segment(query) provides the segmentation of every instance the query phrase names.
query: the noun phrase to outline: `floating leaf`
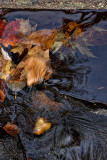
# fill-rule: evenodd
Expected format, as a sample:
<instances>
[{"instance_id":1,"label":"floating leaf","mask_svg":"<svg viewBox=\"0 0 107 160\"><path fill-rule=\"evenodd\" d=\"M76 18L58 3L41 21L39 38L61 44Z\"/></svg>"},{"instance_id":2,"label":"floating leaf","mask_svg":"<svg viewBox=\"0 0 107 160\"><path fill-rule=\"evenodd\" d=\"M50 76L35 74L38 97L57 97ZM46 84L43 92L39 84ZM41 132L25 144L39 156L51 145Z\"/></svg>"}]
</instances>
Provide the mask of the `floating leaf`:
<instances>
[{"instance_id":1,"label":"floating leaf","mask_svg":"<svg viewBox=\"0 0 107 160\"><path fill-rule=\"evenodd\" d=\"M33 134L37 135L41 135L42 134L46 131L50 129L51 125L51 123L47 122L47 120L41 117L38 118L33 131Z\"/></svg>"},{"instance_id":2,"label":"floating leaf","mask_svg":"<svg viewBox=\"0 0 107 160\"><path fill-rule=\"evenodd\" d=\"M17 126L16 124L9 122L5 124L3 128L9 135L13 136L17 135L20 131L20 130Z\"/></svg>"}]
</instances>

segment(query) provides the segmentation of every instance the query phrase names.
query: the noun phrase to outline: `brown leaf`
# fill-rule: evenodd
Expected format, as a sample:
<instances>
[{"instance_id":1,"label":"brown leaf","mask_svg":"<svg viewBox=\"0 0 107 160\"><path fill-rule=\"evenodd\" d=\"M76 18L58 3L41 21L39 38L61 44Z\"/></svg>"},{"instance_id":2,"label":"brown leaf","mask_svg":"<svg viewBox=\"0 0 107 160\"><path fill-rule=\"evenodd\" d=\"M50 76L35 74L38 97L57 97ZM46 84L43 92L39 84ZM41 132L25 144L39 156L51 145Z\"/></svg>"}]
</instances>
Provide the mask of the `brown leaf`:
<instances>
[{"instance_id":1,"label":"brown leaf","mask_svg":"<svg viewBox=\"0 0 107 160\"><path fill-rule=\"evenodd\" d=\"M30 34L23 42L25 44L30 44L38 46L42 46L40 47L44 50L50 49L52 45L57 32L57 29L52 30L48 29L42 29L44 30L39 30Z\"/></svg>"},{"instance_id":2,"label":"brown leaf","mask_svg":"<svg viewBox=\"0 0 107 160\"><path fill-rule=\"evenodd\" d=\"M46 106L47 109L54 111L61 109L60 108L63 104L58 102L54 102L53 100L48 97L47 96L43 91L38 91L34 92L32 96L33 104L36 108L40 108Z\"/></svg>"},{"instance_id":3,"label":"brown leaf","mask_svg":"<svg viewBox=\"0 0 107 160\"><path fill-rule=\"evenodd\" d=\"M9 122L5 124L3 128L9 135L14 136L18 134L20 130L17 126L16 124Z\"/></svg>"},{"instance_id":4,"label":"brown leaf","mask_svg":"<svg viewBox=\"0 0 107 160\"><path fill-rule=\"evenodd\" d=\"M0 55L0 59L1 59L3 65L2 69L0 73L0 78L6 80L7 80L7 79L9 76L10 72L10 68L12 64L12 62L4 59L2 55Z\"/></svg>"},{"instance_id":5,"label":"brown leaf","mask_svg":"<svg viewBox=\"0 0 107 160\"><path fill-rule=\"evenodd\" d=\"M41 50L43 49L39 46L37 46L33 47L28 53L28 56L32 56L35 55L43 57L44 59L49 60L49 49L45 50Z\"/></svg>"},{"instance_id":6,"label":"brown leaf","mask_svg":"<svg viewBox=\"0 0 107 160\"><path fill-rule=\"evenodd\" d=\"M45 76L48 72L48 75L51 75L52 73L51 67L50 69L47 62L44 58L43 58L39 56L29 56L25 61L24 68L26 73L27 79L27 85L30 86L33 84L37 84L42 82L45 78Z\"/></svg>"},{"instance_id":7,"label":"brown leaf","mask_svg":"<svg viewBox=\"0 0 107 160\"><path fill-rule=\"evenodd\" d=\"M0 80L0 101L3 102L4 102L4 100L6 96L6 90L7 90L5 82L2 81L4 80Z\"/></svg>"},{"instance_id":8,"label":"brown leaf","mask_svg":"<svg viewBox=\"0 0 107 160\"><path fill-rule=\"evenodd\" d=\"M3 64L0 58L0 71L1 73L3 66Z\"/></svg>"},{"instance_id":9,"label":"brown leaf","mask_svg":"<svg viewBox=\"0 0 107 160\"><path fill-rule=\"evenodd\" d=\"M18 43L20 44L15 44L17 45L13 47L10 51L14 53L18 53L20 56L22 54L25 48L28 48L28 52L31 48L33 46L30 44L25 45L27 44L22 44Z\"/></svg>"},{"instance_id":10,"label":"brown leaf","mask_svg":"<svg viewBox=\"0 0 107 160\"><path fill-rule=\"evenodd\" d=\"M47 120L41 117L39 117L36 122L33 132L33 134L37 135L41 135L42 134L46 131L50 129L51 125L51 123L47 122Z\"/></svg>"}]
</instances>

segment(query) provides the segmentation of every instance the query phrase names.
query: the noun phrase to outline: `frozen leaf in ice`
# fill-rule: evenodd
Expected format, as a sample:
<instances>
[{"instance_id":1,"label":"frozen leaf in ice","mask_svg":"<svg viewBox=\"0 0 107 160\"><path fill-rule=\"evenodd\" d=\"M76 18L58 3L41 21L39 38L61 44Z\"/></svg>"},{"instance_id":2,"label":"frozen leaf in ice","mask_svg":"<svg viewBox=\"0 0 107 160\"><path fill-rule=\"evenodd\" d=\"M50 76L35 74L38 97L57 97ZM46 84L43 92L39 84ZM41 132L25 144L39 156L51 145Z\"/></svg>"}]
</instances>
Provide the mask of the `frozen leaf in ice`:
<instances>
[{"instance_id":1,"label":"frozen leaf in ice","mask_svg":"<svg viewBox=\"0 0 107 160\"><path fill-rule=\"evenodd\" d=\"M51 75L52 73L51 67L50 69L49 67L46 60L42 57L38 56L29 56L25 61L24 67L27 77L27 85L30 86L33 84L37 84L42 82L45 78L45 76L47 73Z\"/></svg>"},{"instance_id":2,"label":"frozen leaf in ice","mask_svg":"<svg viewBox=\"0 0 107 160\"><path fill-rule=\"evenodd\" d=\"M36 122L33 132L33 134L37 135L41 135L42 134L46 131L49 130L52 124L48 122L47 121L47 120L41 117L39 117Z\"/></svg>"},{"instance_id":3,"label":"frozen leaf in ice","mask_svg":"<svg viewBox=\"0 0 107 160\"><path fill-rule=\"evenodd\" d=\"M5 124L3 128L9 135L13 136L17 135L20 131L20 130L17 126L16 124L9 122Z\"/></svg>"}]
</instances>

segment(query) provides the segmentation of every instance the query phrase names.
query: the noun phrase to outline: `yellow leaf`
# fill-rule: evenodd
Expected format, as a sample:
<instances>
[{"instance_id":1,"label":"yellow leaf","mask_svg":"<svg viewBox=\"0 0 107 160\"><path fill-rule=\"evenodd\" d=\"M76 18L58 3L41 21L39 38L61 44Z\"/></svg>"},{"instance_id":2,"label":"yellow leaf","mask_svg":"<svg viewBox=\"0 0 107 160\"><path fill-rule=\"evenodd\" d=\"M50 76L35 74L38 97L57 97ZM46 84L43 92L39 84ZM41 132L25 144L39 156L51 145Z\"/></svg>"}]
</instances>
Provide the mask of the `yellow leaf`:
<instances>
[{"instance_id":1,"label":"yellow leaf","mask_svg":"<svg viewBox=\"0 0 107 160\"><path fill-rule=\"evenodd\" d=\"M51 123L47 122L47 120L41 117L38 118L33 131L33 134L38 135L40 135L46 131L50 129L51 125Z\"/></svg>"}]
</instances>

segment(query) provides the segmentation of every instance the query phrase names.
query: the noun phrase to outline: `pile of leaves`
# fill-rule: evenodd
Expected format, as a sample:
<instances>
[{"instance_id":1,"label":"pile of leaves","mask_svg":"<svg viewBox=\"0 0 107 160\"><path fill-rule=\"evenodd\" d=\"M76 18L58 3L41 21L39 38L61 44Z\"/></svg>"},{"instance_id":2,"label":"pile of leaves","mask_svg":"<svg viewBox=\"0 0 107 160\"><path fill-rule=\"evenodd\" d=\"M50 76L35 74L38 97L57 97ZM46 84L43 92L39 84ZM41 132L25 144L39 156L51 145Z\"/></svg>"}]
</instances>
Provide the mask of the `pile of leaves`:
<instances>
[{"instance_id":1,"label":"pile of leaves","mask_svg":"<svg viewBox=\"0 0 107 160\"><path fill-rule=\"evenodd\" d=\"M1 19L1 26L0 38L1 42L0 49L1 50L0 57L0 78L9 84L14 84L13 90L17 89L18 84L20 84L23 80L23 82L27 82L27 85L30 86L33 84L37 84L50 78L50 77L52 73L52 69L50 65L49 50L50 49L52 45L57 32L57 29L49 30L51 29L45 29L36 31L37 24L33 28L30 24L29 20L19 19L14 20L16 21L12 21L8 24L5 24Z\"/></svg>"}]
</instances>

